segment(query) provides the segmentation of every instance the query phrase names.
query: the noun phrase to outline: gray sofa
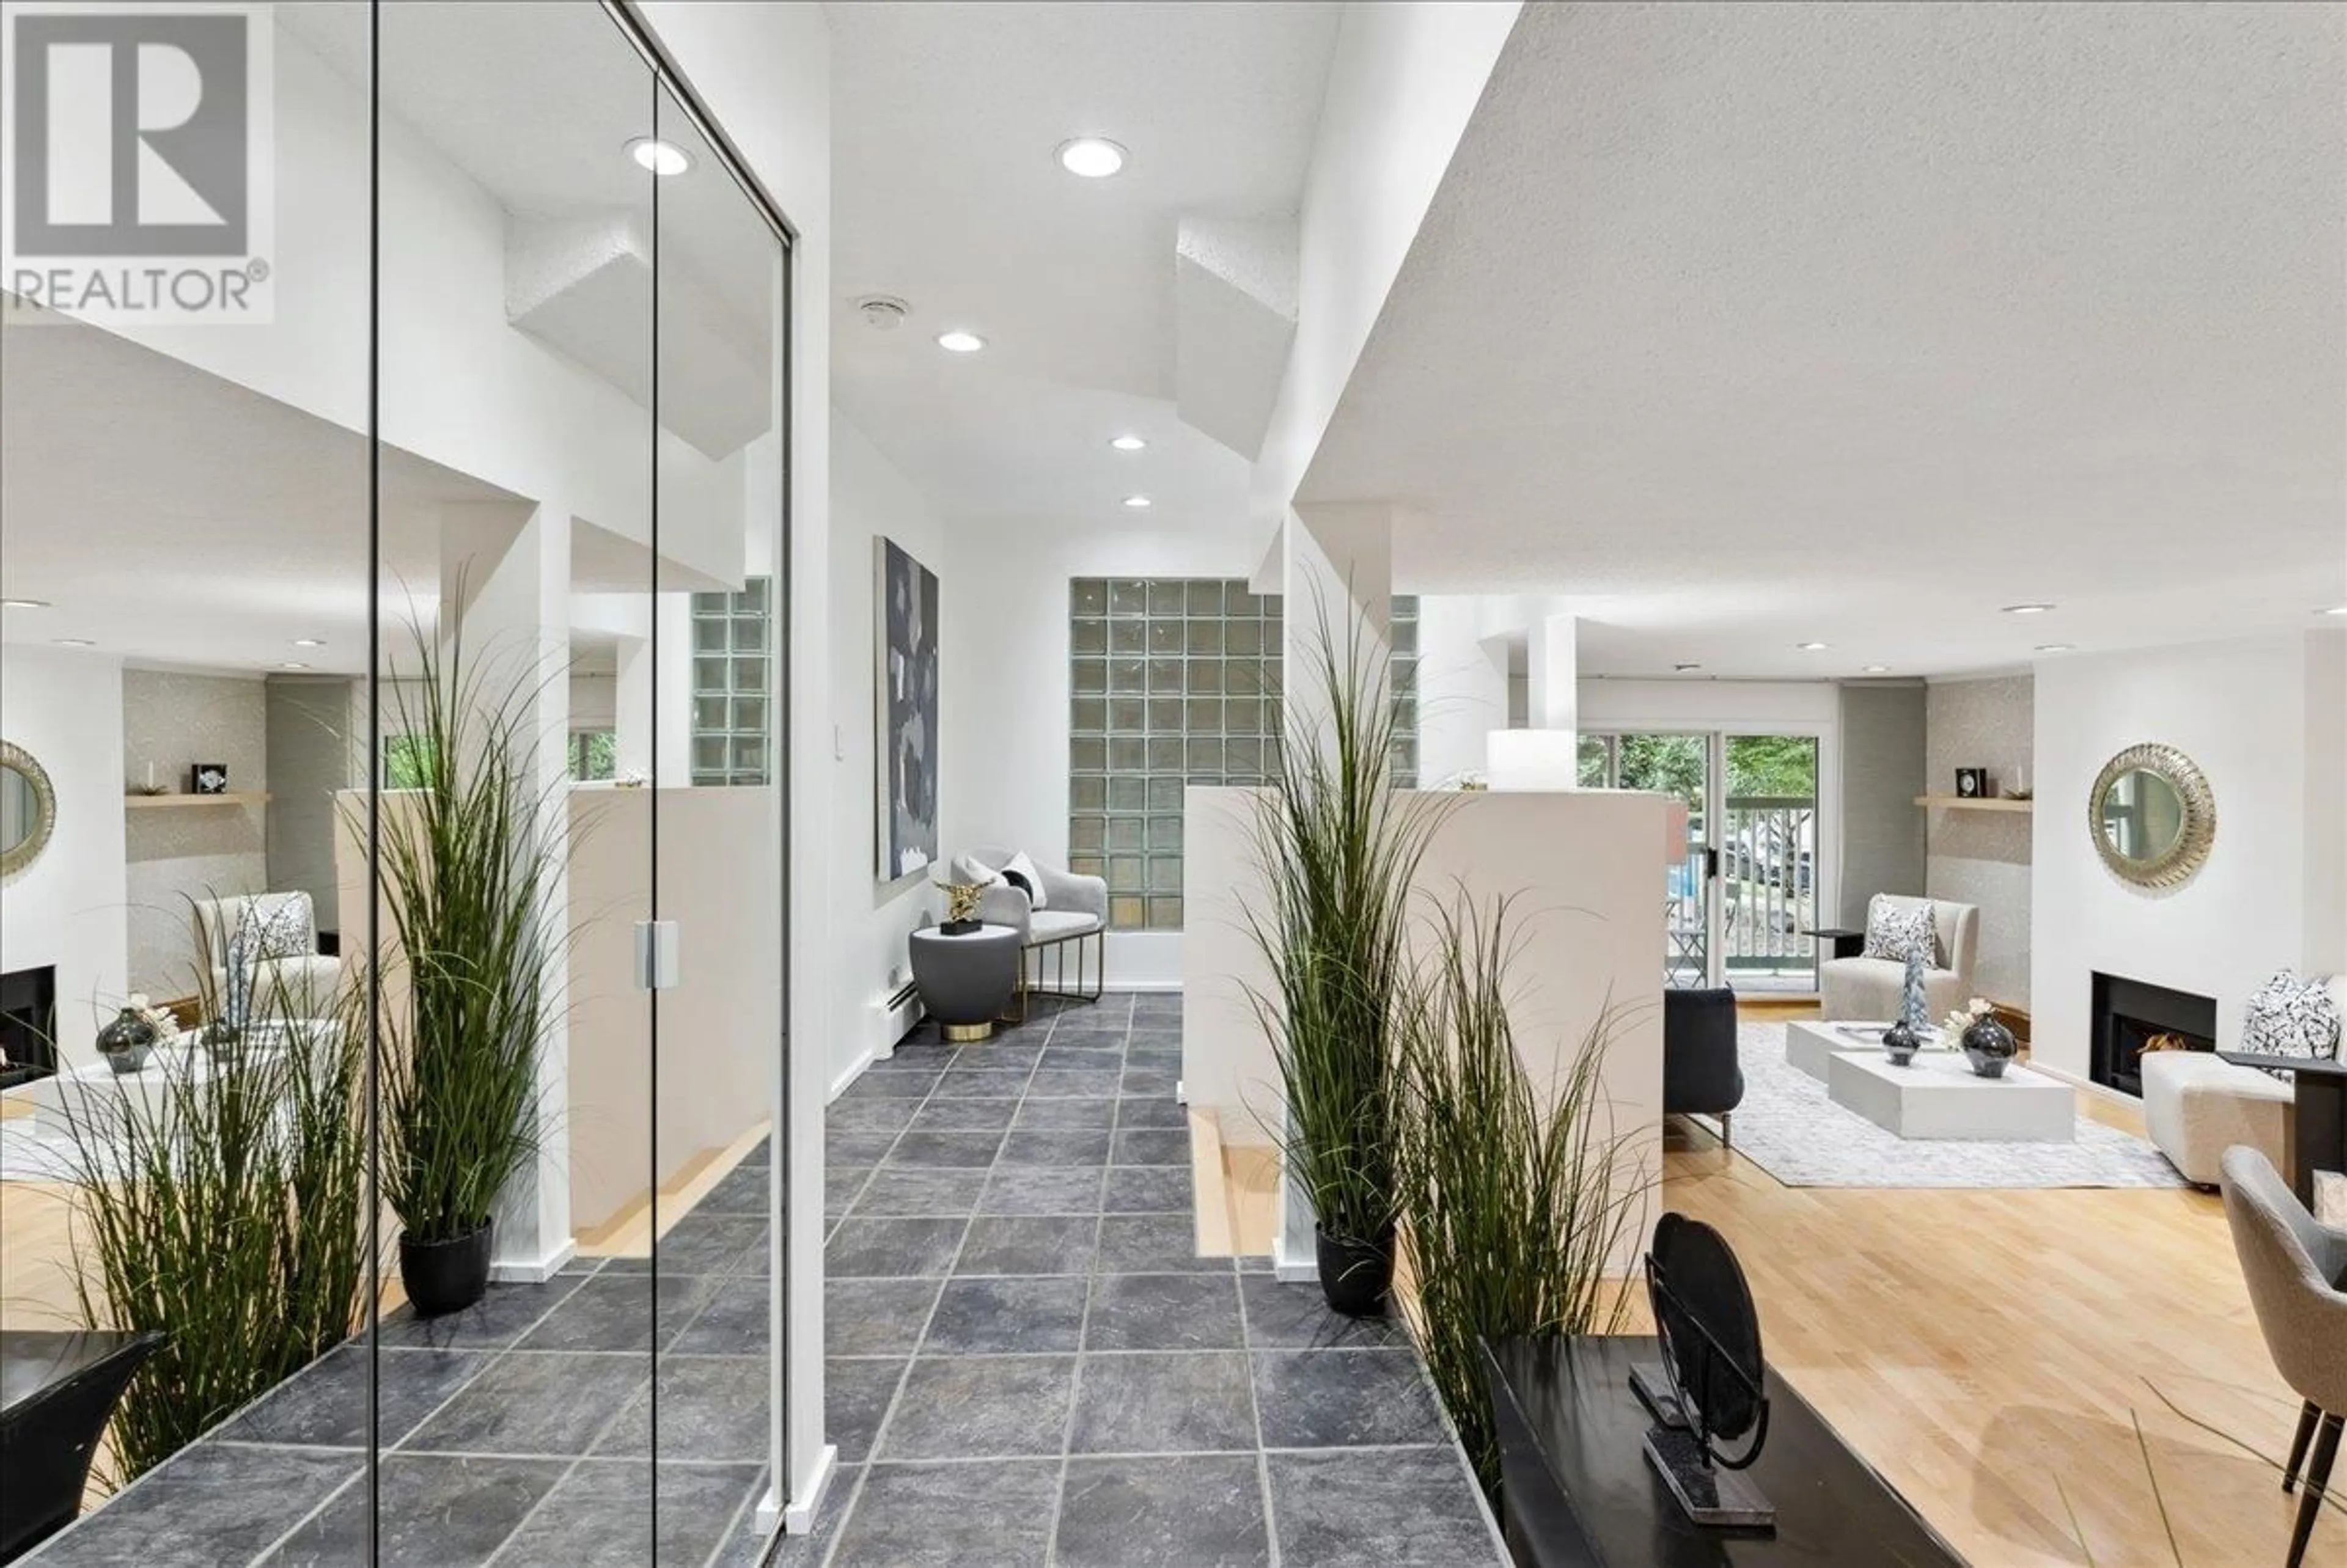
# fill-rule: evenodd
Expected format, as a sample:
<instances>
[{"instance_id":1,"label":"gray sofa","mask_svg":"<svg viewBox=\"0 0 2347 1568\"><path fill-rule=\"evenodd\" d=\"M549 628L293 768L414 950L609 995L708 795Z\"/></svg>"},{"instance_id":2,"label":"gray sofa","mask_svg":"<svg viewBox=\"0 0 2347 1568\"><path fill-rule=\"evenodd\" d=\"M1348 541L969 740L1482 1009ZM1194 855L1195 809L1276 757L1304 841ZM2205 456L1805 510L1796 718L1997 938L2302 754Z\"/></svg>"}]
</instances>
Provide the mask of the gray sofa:
<instances>
[{"instance_id":1,"label":"gray sofa","mask_svg":"<svg viewBox=\"0 0 2347 1568\"><path fill-rule=\"evenodd\" d=\"M1924 978L1927 1009L1933 1022L1968 1003L1972 997L1980 913L1975 906L1878 893L1873 900L1901 909L1930 906L1937 934L1935 962L1926 968ZM1828 960L1819 967L1820 1011L1827 1020L1886 1021L1898 1017L1904 984L1904 964L1895 960L1860 957Z\"/></svg>"}]
</instances>

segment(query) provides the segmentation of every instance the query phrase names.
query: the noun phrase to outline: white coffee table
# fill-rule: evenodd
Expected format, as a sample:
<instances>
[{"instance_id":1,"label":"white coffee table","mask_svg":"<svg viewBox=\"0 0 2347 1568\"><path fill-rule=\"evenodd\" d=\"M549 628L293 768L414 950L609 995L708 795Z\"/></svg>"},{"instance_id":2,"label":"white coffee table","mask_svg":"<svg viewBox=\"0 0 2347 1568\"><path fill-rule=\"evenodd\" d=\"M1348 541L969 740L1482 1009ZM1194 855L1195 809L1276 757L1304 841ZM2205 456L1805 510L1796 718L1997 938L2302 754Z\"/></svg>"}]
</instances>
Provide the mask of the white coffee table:
<instances>
[{"instance_id":1,"label":"white coffee table","mask_svg":"<svg viewBox=\"0 0 2347 1568\"><path fill-rule=\"evenodd\" d=\"M1893 1067L1880 1050L1850 1050L1834 1051L1828 1060L1826 1079L1829 1099L1893 1133L1905 1139L2061 1142L2075 1140L2075 1093L2070 1085L2016 1065L2008 1065L1999 1079L1977 1076L1961 1053L1937 1050L1920 1053L1908 1067Z\"/></svg>"},{"instance_id":2,"label":"white coffee table","mask_svg":"<svg viewBox=\"0 0 2347 1568\"><path fill-rule=\"evenodd\" d=\"M1786 1058L1788 1064L1824 1082L1830 1056L1840 1051L1881 1052L1879 1037L1889 1022L1854 1021L1790 1021L1787 1027ZM1935 1046L1940 1035L1937 1028L1927 1029L1923 1037L1927 1047Z\"/></svg>"}]
</instances>

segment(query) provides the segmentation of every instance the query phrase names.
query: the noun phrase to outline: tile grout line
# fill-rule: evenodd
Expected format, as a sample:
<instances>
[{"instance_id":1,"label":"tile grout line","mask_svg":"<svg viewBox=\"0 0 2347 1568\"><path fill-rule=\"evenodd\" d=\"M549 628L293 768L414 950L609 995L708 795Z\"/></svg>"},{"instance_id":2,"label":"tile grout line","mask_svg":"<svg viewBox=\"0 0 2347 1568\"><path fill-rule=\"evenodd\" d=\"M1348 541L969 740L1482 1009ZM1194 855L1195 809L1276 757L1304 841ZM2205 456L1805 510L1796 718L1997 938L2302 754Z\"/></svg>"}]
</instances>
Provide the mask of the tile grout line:
<instances>
[{"instance_id":1,"label":"tile grout line","mask_svg":"<svg viewBox=\"0 0 2347 1568\"><path fill-rule=\"evenodd\" d=\"M1255 1440L1255 1460L1267 1548L1267 1568L1283 1568L1269 1471L1269 1451L1265 1441L1260 1404L1255 1376L1255 1361L1253 1325L1243 1285L1234 1285L1239 1298L1240 1339L1245 1369L1250 1411ZM1238 1277L1235 1261L1233 1266L1234 1279Z\"/></svg>"}]
</instances>

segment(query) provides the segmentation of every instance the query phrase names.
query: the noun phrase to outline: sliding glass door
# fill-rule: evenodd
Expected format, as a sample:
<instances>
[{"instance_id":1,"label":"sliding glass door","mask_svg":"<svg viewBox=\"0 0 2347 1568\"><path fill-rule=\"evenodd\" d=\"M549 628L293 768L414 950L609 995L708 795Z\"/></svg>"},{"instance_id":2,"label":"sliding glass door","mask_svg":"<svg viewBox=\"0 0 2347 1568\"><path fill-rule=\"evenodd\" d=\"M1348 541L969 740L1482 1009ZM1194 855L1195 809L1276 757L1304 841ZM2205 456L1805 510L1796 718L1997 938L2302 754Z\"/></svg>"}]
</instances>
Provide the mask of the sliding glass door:
<instances>
[{"instance_id":1,"label":"sliding glass door","mask_svg":"<svg viewBox=\"0 0 2347 1568\"><path fill-rule=\"evenodd\" d=\"M1713 732L1585 732L1580 744L1579 781L1583 788L1650 789L1685 800L1689 810L1689 855L1669 870L1665 889L1666 984L1676 987L1731 985L1743 991L1807 992L1815 986L1815 919L1819 893L1819 739L1813 735Z\"/></svg>"}]
</instances>

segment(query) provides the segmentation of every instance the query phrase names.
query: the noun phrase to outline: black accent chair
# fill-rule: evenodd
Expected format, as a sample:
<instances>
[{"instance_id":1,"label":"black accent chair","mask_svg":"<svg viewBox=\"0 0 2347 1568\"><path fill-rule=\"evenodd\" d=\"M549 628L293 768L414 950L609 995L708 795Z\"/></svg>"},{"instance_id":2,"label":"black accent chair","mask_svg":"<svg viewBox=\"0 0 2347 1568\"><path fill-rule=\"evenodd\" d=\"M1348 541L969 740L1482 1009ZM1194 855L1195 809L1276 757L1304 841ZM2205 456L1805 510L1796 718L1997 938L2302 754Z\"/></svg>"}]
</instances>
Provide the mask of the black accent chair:
<instances>
[{"instance_id":1,"label":"black accent chair","mask_svg":"<svg viewBox=\"0 0 2347 1568\"><path fill-rule=\"evenodd\" d=\"M1710 1114L1718 1116L1723 1148L1730 1147L1730 1116L1744 1096L1745 1081L1738 1060L1736 998L1731 988L1713 989L1669 989L1664 992L1664 1110L1666 1114Z\"/></svg>"},{"instance_id":2,"label":"black accent chair","mask_svg":"<svg viewBox=\"0 0 2347 1568\"><path fill-rule=\"evenodd\" d=\"M123 1391L138 1367L165 1342L160 1333L10 1331L0 1334L0 1563L12 1561L70 1523L79 1514L94 1451Z\"/></svg>"}]
</instances>

